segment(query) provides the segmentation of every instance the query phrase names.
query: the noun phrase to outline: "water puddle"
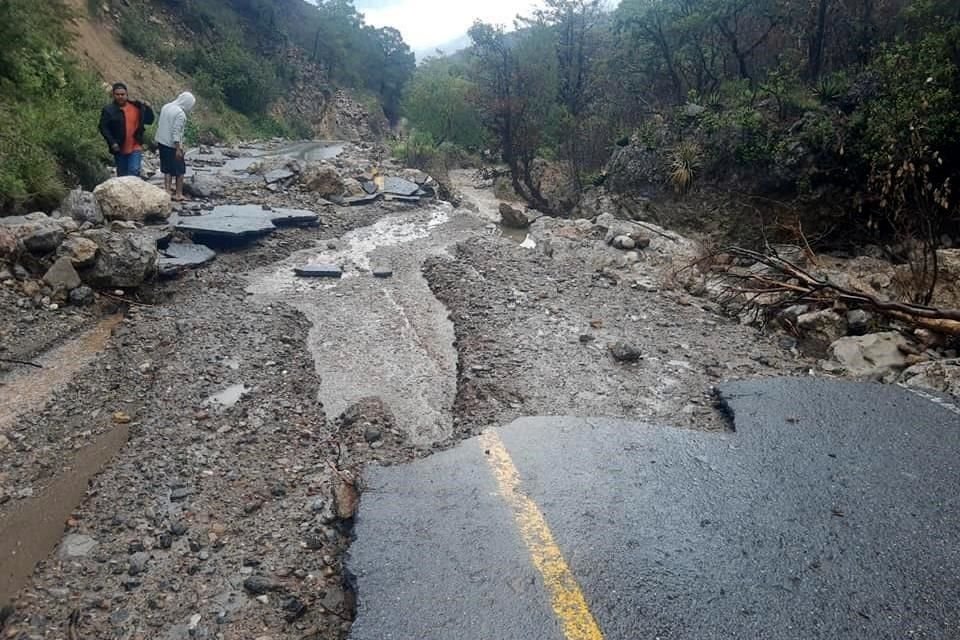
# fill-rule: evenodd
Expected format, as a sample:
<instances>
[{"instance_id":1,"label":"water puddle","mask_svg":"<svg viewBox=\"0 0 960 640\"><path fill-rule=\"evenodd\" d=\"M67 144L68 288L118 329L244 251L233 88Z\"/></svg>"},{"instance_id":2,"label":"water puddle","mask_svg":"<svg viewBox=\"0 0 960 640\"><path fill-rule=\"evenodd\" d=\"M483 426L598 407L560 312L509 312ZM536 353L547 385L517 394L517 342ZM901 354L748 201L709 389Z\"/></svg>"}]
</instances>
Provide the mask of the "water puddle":
<instances>
[{"instance_id":1,"label":"water puddle","mask_svg":"<svg viewBox=\"0 0 960 640\"><path fill-rule=\"evenodd\" d=\"M0 435L9 430L19 415L42 408L48 399L60 391L77 373L103 350L113 330L124 319L120 313L103 319L95 327L78 337L53 349L35 361L43 368L24 369L0 378L3 393L0 399Z\"/></svg>"},{"instance_id":2,"label":"water puddle","mask_svg":"<svg viewBox=\"0 0 960 640\"><path fill-rule=\"evenodd\" d=\"M221 410L229 409L236 405L243 396L248 393L251 389L242 384L235 384L211 396L207 399L206 403L215 407Z\"/></svg>"}]
</instances>

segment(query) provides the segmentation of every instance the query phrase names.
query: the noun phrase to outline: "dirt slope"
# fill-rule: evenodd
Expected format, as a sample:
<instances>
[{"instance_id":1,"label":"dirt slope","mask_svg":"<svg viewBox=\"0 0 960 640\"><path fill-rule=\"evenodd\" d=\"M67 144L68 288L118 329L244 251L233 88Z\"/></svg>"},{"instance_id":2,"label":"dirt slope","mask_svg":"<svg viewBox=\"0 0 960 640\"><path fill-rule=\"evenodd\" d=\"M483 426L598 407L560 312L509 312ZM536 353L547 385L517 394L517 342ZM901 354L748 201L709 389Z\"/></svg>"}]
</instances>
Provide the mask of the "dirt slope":
<instances>
[{"instance_id":1,"label":"dirt slope","mask_svg":"<svg viewBox=\"0 0 960 640\"><path fill-rule=\"evenodd\" d=\"M172 73L138 57L123 47L111 25L90 18L86 0L68 0L79 17L73 22L73 30L76 35L73 49L86 66L97 73L107 83L122 81L128 85L131 95L145 98L149 101L160 104L172 98L189 86L189 81L178 74Z\"/></svg>"}]
</instances>

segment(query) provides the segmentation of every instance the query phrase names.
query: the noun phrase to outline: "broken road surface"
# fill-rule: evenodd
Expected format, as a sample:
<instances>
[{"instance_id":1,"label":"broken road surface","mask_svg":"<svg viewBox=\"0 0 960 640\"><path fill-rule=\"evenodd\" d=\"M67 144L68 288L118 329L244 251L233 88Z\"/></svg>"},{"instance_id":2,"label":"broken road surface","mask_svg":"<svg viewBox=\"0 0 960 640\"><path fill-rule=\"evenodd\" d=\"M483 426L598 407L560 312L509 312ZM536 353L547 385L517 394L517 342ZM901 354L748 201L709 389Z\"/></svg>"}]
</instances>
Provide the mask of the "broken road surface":
<instances>
[{"instance_id":1,"label":"broken road surface","mask_svg":"<svg viewBox=\"0 0 960 640\"><path fill-rule=\"evenodd\" d=\"M706 433L606 419L526 418L419 462L399 467L370 469L348 568L355 574L360 601L352 636L356 640L468 638L917 638L960 638L960 611L954 606L960 596L960 502L955 498L960 475L960 408L895 387L805 379L777 379L728 384L720 394L734 419L735 433Z\"/></svg>"}]
</instances>

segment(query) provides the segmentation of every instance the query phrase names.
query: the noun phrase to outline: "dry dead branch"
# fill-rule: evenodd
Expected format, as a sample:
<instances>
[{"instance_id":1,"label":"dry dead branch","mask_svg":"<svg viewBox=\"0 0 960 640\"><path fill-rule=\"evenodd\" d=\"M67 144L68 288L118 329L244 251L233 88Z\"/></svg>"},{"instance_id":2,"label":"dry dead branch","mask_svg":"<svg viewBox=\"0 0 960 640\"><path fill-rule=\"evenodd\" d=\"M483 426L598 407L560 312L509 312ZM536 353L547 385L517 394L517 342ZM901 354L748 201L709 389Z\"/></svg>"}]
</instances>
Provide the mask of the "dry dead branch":
<instances>
[{"instance_id":1,"label":"dry dead branch","mask_svg":"<svg viewBox=\"0 0 960 640\"><path fill-rule=\"evenodd\" d=\"M839 302L851 307L868 309L894 319L936 332L954 336L960 335L960 310L939 308L889 300L883 300L865 292L840 286L819 277L780 257L738 247L730 247L716 254L725 254L761 265L767 269L739 272L724 266L723 278L725 282L721 302L730 303L736 300L745 308L751 308L758 312L770 312L801 303L833 304Z\"/></svg>"}]
</instances>

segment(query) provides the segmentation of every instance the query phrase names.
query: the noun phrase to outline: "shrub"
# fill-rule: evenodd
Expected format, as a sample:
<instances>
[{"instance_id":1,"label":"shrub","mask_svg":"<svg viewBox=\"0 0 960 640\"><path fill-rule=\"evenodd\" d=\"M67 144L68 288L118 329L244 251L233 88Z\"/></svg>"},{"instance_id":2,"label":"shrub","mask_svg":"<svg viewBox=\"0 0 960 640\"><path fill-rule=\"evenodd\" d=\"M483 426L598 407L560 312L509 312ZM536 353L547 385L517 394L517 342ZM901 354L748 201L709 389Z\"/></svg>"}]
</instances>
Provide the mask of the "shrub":
<instances>
[{"instance_id":1,"label":"shrub","mask_svg":"<svg viewBox=\"0 0 960 640\"><path fill-rule=\"evenodd\" d=\"M439 153L432 135L427 132L413 130L408 137L399 140L394 143L391 149L394 157L407 166L424 169L430 166L436 159Z\"/></svg>"},{"instance_id":2,"label":"shrub","mask_svg":"<svg viewBox=\"0 0 960 640\"><path fill-rule=\"evenodd\" d=\"M701 166L703 152L699 144L691 141L683 141L670 150L670 181L676 193L682 194L688 191L693 181L695 174Z\"/></svg>"}]
</instances>

